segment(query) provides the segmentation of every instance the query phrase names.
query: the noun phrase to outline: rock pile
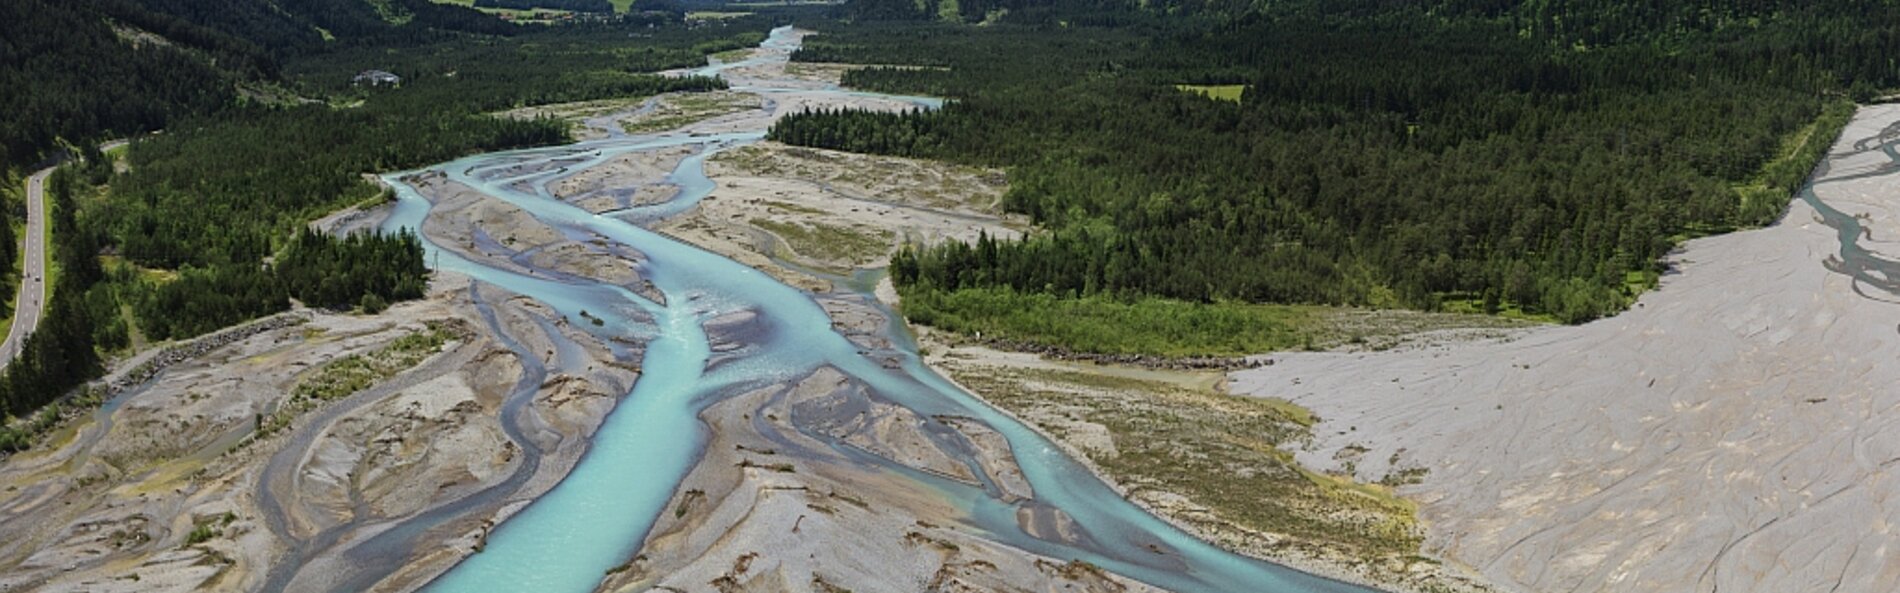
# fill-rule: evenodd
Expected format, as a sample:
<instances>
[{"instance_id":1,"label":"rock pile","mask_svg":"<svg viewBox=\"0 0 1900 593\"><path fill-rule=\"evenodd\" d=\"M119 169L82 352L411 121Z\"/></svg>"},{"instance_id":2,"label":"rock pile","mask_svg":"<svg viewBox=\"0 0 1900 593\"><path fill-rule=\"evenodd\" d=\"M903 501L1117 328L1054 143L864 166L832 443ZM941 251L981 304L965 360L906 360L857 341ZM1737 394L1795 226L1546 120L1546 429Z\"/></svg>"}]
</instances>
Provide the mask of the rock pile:
<instances>
[{"instance_id":1,"label":"rock pile","mask_svg":"<svg viewBox=\"0 0 1900 593\"><path fill-rule=\"evenodd\" d=\"M168 347L132 370L106 383L103 396L108 399L127 389L143 384L171 365L191 359L216 349L266 332L302 324L308 321L307 314L292 312L277 315L244 325L220 331L194 339L186 343Z\"/></svg>"}]
</instances>

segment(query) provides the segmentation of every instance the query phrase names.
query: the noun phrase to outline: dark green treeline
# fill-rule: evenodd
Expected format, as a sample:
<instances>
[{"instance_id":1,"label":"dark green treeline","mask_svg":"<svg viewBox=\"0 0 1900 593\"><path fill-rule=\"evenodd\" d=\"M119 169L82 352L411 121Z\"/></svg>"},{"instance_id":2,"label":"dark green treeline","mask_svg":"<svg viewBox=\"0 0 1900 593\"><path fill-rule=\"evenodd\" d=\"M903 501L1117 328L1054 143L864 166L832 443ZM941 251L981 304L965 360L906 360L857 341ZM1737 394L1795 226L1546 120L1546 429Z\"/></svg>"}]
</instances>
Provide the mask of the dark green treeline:
<instances>
[{"instance_id":1,"label":"dark green treeline","mask_svg":"<svg viewBox=\"0 0 1900 593\"><path fill-rule=\"evenodd\" d=\"M1899 83L1891 56L1900 55L1900 4L1850 1L1821 7L1782 3L1705 19L1667 7L1571 2L1562 12L1537 2L1299 2L1230 14L1212 10L1162 18L1136 9L1068 13L1030 10L991 26L862 22L828 29L796 57L801 60L914 65L932 68L871 68L848 73L847 85L875 90L938 94L956 99L940 112L824 112L790 116L772 129L771 138L800 145L945 159L1010 168L1009 209L1028 214L1046 229L1022 241L986 240L905 249L892 264L901 288L941 290L991 286L1047 294L1443 308L1521 309L1576 323L1621 310L1660 273L1659 260L1680 238L1772 222L1850 114L1848 99ZM1240 101L1220 101L1175 89L1177 84L1245 85Z\"/></svg>"},{"instance_id":2,"label":"dark green treeline","mask_svg":"<svg viewBox=\"0 0 1900 593\"><path fill-rule=\"evenodd\" d=\"M292 0L289 21L251 19L251 0L219 0L232 10L200 14L199 6L159 0L114 3L128 12L158 6L177 13L140 12L140 29L212 40L191 48L168 36L187 65L205 73L206 106L165 100L153 119L115 123L71 123L65 110L37 112L32 122L49 130L43 138L0 129L0 145L20 140L11 164L53 152L63 141L164 126L163 133L142 136L128 149L120 171L94 149L74 149L85 155L54 174L54 252L60 272L46 319L20 360L0 374L0 412L23 416L98 375L101 354L121 350L136 339L182 339L286 309L294 298L313 307L377 309L421 295L427 283L420 240L412 235L331 237L307 231L306 223L339 208L388 199L365 175L413 168L473 153L563 142L568 138L564 121L501 119L488 114L516 106L724 88L718 79L658 77L652 71L703 64L706 54L756 44L772 21L746 18L687 28L677 13L651 12L581 26L515 26L463 9L407 0L385 3L403 18L366 22L357 11L370 4L337 0ZM0 450L27 446L36 427L51 425L50 406L22 431L0 430ZM318 31L311 15L338 3L336 40L307 44ZM353 86L351 77L365 69L385 69L403 76L400 86ZM213 44L256 59L252 71L223 70L224 62L208 59ZM100 58L167 51L111 38L98 49ZM48 8L88 22L103 18L92 0ZM60 94L116 93L115 87L87 82L61 88ZM106 96L140 106L142 98ZM103 29L108 37L134 31ZM10 61L0 75L18 71Z\"/></svg>"}]
</instances>

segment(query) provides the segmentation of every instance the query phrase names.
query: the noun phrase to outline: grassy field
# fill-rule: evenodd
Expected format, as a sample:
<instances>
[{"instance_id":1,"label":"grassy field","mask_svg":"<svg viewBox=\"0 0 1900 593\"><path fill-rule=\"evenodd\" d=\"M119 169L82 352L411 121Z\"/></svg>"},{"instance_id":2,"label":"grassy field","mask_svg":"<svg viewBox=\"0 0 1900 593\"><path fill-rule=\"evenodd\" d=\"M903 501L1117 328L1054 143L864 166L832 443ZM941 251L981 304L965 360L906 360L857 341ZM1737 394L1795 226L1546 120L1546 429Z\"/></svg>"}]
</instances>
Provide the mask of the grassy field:
<instances>
[{"instance_id":1,"label":"grassy field","mask_svg":"<svg viewBox=\"0 0 1900 593\"><path fill-rule=\"evenodd\" d=\"M901 309L910 320L963 334L1056 346L1072 350L1110 354L1141 354L1161 356L1235 356L1311 346L1322 320L1316 307L1228 303L1200 304L1153 298L1125 302L1103 297L1064 299L1044 294L1026 294L1004 289L968 289L951 292L923 289L905 289Z\"/></svg>"},{"instance_id":2,"label":"grassy field","mask_svg":"<svg viewBox=\"0 0 1900 593\"><path fill-rule=\"evenodd\" d=\"M1775 159L1764 165L1763 170L1746 182L1731 185L1741 203L1741 210L1746 213L1778 208L1789 198L1791 188L1781 188L1773 186L1767 179L1766 171L1780 163L1788 162L1799 154L1801 148L1810 141L1819 125L1818 121L1812 122L1784 138Z\"/></svg>"},{"instance_id":3,"label":"grassy field","mask_svg":"<svg viewBox=\"0 0 1900 593\"><path fill-rule=\"evenodd\" d=\"M1443 311L1448 313L1481 315L1485 314L1483 298L1467 293L1443 295L1440 306ZM1526 311L1520 304L1508 301L1499 301L1496 316L1507 319L1542 323L1559 323L1558 319L1549 313L1534 313ZM1638 288L1639 293L1644 288Z\"/></svg>"},{"instance_id":4,"label":"grassy field","mask_svg":"<svg viewBox=\"0 0 1900 593\"><path fill-rule=\"evenodd\" d=\"M1060 348L1073 352L1167 357L1234 357L1282 351L1344 348L1366 350L1388 349L1431 332L1443 330L1505 331L1549 321L1531 315L1491 316L1462 311L1428 312L1301 305L1234 303L1196 303L1155 298L1121 300L1105 297L1066 298L1000 289L968 289L951 292L904 287L901 309L908 320L965 336Z\"/></svg>"},{"instance_id":5,"label":"grassy field","mask_svg":"<svg viewBox=\"0 0 1900 593\"><path fill-rule=\"evenodd\" d=\"M879 230L868 232L838 226L815 223L790 223L761 219L753 219L749 222L754 226L772 233L782 239L791 250L799 255L831 263L840 263L855 266L878 259L892 248L894 237L889 231Z\"/></svg>"},{"instance_id":6,"label":"grassy field","mask_svg":"<svg viewBox=\"0 0 1900 593\"><path fill-rule=\"evenodd\" d=\"M1245 85L1198 85L1176 84L1176 88L1181 91L1195 93L1211 99L1223 101L1239 102L1246 87Z\"/></svg>"},{"instance_id":7,"label":"grassy field","mask_svg":"<svg viewBox=\"0 0 1900 593\"><path fill-rule=\"evenodd\" d=\"M326 401L338 399L366 388L396 373L414 366L430 355L438 351L449 337L448 332L436 329L404 336L368 355L352 355L330 362L314 373L307 376L296 385L292 395L299 398Z\"/></svg>"},{"instance_id":8,"label":"grassy field","mask_svg":"<svg viewBox=\"0 0 1900 593\"><path fill-rule=\"evenodd\" d=\"M1213 514L1189 513L1177 516L1224 538L1237 536L1227 524L1291 538L1273 546L1320 547L1357 559L1409 558L1418 553L1420 541L1413 503L1393 494L1391 488L1313 472L1298 465L1284 449L1308 438L1315 418L1305 409L1283 401L1232 397L1207 389L1193 389L1159 381L1109 376L1085 372L998 366L957 360L954 356L943 363L957 381L1075 447L1140 500L1146 494L1177 493ZM1108 443L1089 439L1090 424L1107 429Z\"/></svg>"},{"instance_id":9,"label":"grassy field","mask_svg":"<svg viewBox=\"0 0 1900 593\"><path fill-rule=\"evenodd\" d=\"M753 51L749 48L743 48L719 52L711 55L710 57L719 60L723 63L728 63L745 59Z\"/></svg>"},{"instance_id":10,"label":"grassy field","mask_svg":"<svg viewBox=\"0 0 1900 593\"><path fill-rule=\"evenodd\" d=\"M1731 186L1740 200L1745 226L1770 224L1785 209L1791 196L1804 184L1811 170L1832 144L1856 109L1851 102L1839 101L1827 106L1819 117L1805 126L1784 137L1776 157L1766 163L1746 182ZM1733 229L1715 229L1720 231Z\"/></svg>"},{"instance_id":11,"label":"grassy field","mask_svg":"<svg viewBox=\"0 0 1900 593\"><path fill-rule=\"evenodd\" d=\"M943 0L939 3L938 18L946 22L959 22L961 18L960 13L960 6L957 0Z\"/></svg>"},{"instance_id":12,"label":"grassy field","mask_svg":"<svg viewBox=\"0 0 1900 593\"><path fill-rule=\"evenodd\" d=\"M689 20L701 20L735 18L753 14L752 12L736 11L694 11L686 13ZM627 13L634 0L610 0L616 13ZM457 5L473 7L474 0L431 0L436 3ZM496 13L513 13L518 14L524 11L512 11L504 9L491 9ZM553 9L539 9L544 11L559 12L567 12Z\"/></svg>"},{"instance_id":13,"label":"grassy field","mask_svg":"<svg viewBox=\"0 0 1900 593\"><path fill-rule=\"evenodd\" d=\"M792 203L768 200L763 200L759 203L773 209L791 213L814 215L823 215L827 213L823 210L819 209Z\"/></svg>"},{"instance_id":14,"label":"grassy field","mask_svg":"<svg viewBox=\"0 0 1900 593\"><path fill-rule=\"evenodd\" d=\"M492 14L508 14L518 18L538 12L545 14L565 14L571 11L551 8L540 8L533 10L524 10L493 8L481 8L477 10ZM450 4L474 8L474 0L430 0L439 4ZM610 0L614 7L616 12L623 13L627 11L627 7L631 4L632 0Z\"/></svg>"},{"instance_id":15,"label":"grassy field","mask_svg":"<svg viewBox=\"0 0 1900 593\"><path fill-rule=\"evenodd\" d=\"M435 326L432 321L429 329L403 336L370 353L346 356L304 373L292 391L292 397L257 427L254 438L261 439L290 424L298 415L321 406L325 402L343 398L417 365L440 350L453 335L449 330Z\"/></svg>"},{"instance_id":16,"label":"grassy field","mask_svg":"<svg viewBox=\"0 0 1900 593\"><path fill-rule=\"evenodd\" d=\"M402 9L392 4L393 0L366 0L387 23L398 25L406 23L414 17L406 9Z\"/></svg>"},{"instance_id":17,"label":"grassy field","mask_svg":"<svg viewBox=\"0 0 1900 593\"><path fill-rule=\"evenodd\" d=\"M656 109L637 117L621 120L621 126L629 135L675 129L711 118L760 108L761 104L758 98L752 95L727 93L683 93L665 97Z\"/></svg>"},{"instance_id":18,"label":"grassy field","mask_svg":"<svg viewBox=\"0 0 1900 593\"><path fill-rule=\"evenodd\" d=\"M743 17L755 14L751 12L735 11L693 11L686 14L686 20L720 20ZM625 5L632 0L615 0L616 7L623 12L626 10Z\"/></svg>"}]
</instances>

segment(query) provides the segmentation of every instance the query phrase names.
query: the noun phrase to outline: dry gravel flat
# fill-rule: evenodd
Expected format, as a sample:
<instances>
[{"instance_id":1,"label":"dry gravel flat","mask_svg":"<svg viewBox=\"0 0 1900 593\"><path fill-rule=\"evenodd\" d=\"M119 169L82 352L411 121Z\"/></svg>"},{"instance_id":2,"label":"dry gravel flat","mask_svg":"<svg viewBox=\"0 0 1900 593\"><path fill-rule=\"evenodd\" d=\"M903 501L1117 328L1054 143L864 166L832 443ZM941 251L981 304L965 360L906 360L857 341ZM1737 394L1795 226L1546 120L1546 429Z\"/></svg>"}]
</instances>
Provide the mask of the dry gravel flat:
<instances>
[{"instance_id":1,"label":"dry gravel flat","mask_svg":"<svg viewBox=\"0 0 1900 593\"><path fill-rule=\"evenodd\" d=\"M1232 374L1235 393L1288 398L1325 418L1300 460L1319 467L1352 465L1361 478L1376 479L1397 467L1428 469L1422 484L1410 487L1431 527L1427 545L1477 568L1506 590L1545 591L1781 593L1890 590L1899 579L1900 474L1890 471L1900 456L1900 309L1892 295L1838 272L1839 237L1806 202L1796 201L1783 221L1769 228L1692 241L1672 259L1677 271L1628 313L1589 324L1527 331L1509 339L1378 353L1319 353L1284 356L1275 365ZM1889 159L1872 139L1900 118L1900 105L1864 107L1834 147L1816 194L1825 204L1860 219L1872 233L1858 242L1888 261L1900 250L1900 175L1883 174Z\"/></svg>"}]
</instances>

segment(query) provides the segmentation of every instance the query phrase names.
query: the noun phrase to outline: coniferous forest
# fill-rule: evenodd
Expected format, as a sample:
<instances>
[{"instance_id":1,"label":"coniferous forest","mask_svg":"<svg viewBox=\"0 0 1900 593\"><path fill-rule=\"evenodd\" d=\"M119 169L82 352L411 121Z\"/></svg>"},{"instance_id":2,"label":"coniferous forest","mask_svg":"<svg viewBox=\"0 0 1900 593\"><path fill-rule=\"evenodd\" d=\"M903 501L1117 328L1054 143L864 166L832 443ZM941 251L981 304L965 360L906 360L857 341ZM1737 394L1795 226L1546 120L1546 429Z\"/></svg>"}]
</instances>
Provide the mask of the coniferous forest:
<instances>
[{"instance_id":1,"label":"coniferous forest","mask_svg":"<svg viewBox=\"0 0 1900 593\"><path fill-rule=\"evenodd\" d=\"M409 235L332 237L306 230L307 223L342 207L388 199L365 175L428 165L470 153L566 142L566 123L504 119L490 113L525 105L725 88L719 79L657 76L659 70L704 64L706 54L758 44L770 20L738 19L688 28L677 11L637 11L619 19L565 26L513 25L466 8L409 0L385 2L293 0L274 8L252 0L175 2L168 0L81 0L64 4L26 0L0 8L0 81L9 85L0 107L36 116L0 122L0 162L16 189L22 175L63 152L75 155L49 182L56 278L44 323L0 377L0 412L22 416L97 375L103 355L123 349L134 340L183 339L290 308L292 298L309 306L373 311L423 294L426 282L420 239ZM369 68L396 72L403 80L394 86L356 85L352 78ZM91 147L111 136L136 138L122 156L106 155ZM23 446L22 435L0 430L0 450ZM14 197L7 211L21 217L25 207Z\"/></svg>"},{"instance_id":2,"label":"coniferous forest","mask_svg":"<svg viewBox=\"0 0 1900 593\"><path fill-rule=\"evenodd\" d=\"M1066 297L1162 298L1193 302L1303 303L1521 313L1575 323L1615 313L1656 281L1662 256L1683 238L1772 223L1859 102L1900 84L1900 5L1881 1L1636 3L1511 1L1218 3L1013 2L995 5L959 1L957 15L892 2L861 0L850 5L851 25L826 28L795 60L890 65L850 71L847 87L950 97L940 111L903 113L835 112L797 114L778 123L770 137L793 144L1007 167L1011 186L1004 203L1043 227L1026 239L912 246L893 260L892 276L906 293L984 288ZM973 302L966 298L911 299L919 303ZM967 318L968 311L910 311Z\"/></svg>"},{"instance_id":3,"label":"coniferous forest","mask_svg":"<svg viewBox=\"0 0 1900 593\"><path fill-rule=\"evenodd\" d=\"M846 73L847 87L950 97L938 112L812 112L784 118L770 134L785 143L1007 167L1011 183L1004 207L1031 216L1041 228L1024 239L907 246L891 268L914 318L1007 328L996 312L1027 306L1112 313L1119 302L1161 319L1167 308L1262 303L1341 305L1512 313L1576 323L1620 311L1664 272L1660 259L1682 239L1773 222L1853 109L1900 85L1900 5L1882 0L1631 3L1608 0L1486 0L1388 1L854 0L836 8L799 8L800 25L819 29L795 60L879 64ZM63 154L78 156L52 179L57 279L47 323L0 380L3 410L22 414L95 374L100 356L140 338L182 338L287 308L292 298L316 306L376 309L420 293L424 273L414 237L325 237L303 231L308 220L381 195L363 175L424 165L473 152L562 142L560 123L500 120L486 114L522 105L722 88L719 80L657 77L650 72L703 63L705 54L757 44L769 16L685 25L677 5L654 0L610 20L555 27L514 25L468 8L419 0L73 0L15 0L0 7L0 110L36 116L0 120L0 170L15 195L21 176ZM371 68L401 75L395 86L354 85L354 74ZM139 138L121 158L87 148L114 137ZM25 212L14 194L4 211Z\"/></svg>"}]
</instances>

